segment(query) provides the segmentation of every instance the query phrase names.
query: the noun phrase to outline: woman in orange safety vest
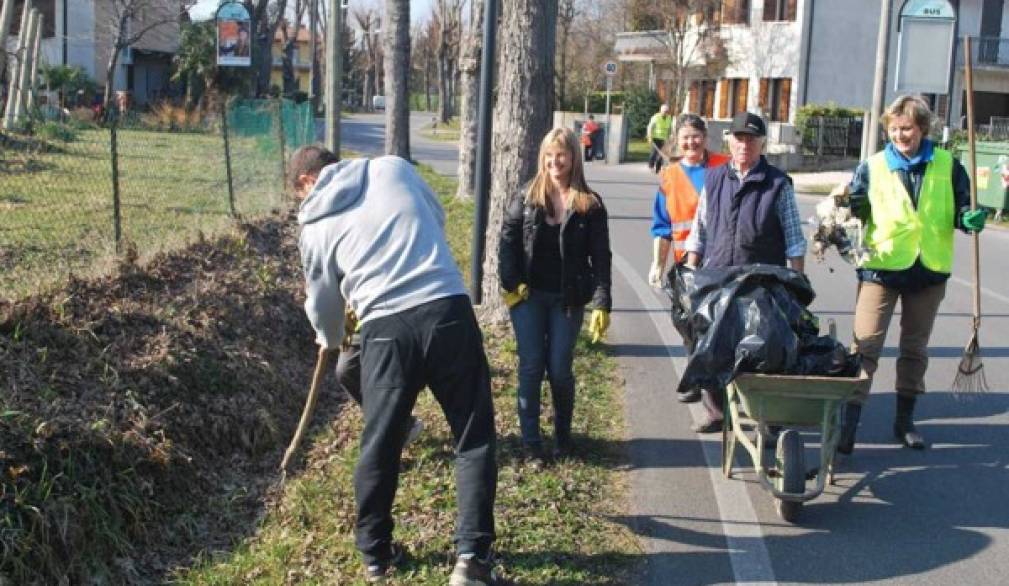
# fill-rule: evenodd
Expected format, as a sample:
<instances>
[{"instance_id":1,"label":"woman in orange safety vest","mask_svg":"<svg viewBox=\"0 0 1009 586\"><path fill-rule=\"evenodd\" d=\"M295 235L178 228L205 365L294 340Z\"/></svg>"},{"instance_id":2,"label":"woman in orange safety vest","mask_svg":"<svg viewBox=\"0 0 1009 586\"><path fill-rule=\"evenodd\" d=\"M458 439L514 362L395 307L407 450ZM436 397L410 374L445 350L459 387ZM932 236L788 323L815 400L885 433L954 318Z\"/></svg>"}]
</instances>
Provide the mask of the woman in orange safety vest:
<instances>
[{"instance_id":1,"label":"woman in orange safety vest","mask_svg":"<svg viewBox=\"0 0 1009 586\"><path fill-rule=\"evenodd\" d=\"M693 222L700 194L703 188L706 170L727 163L730 156L720 153L710 152L706 149L707 137L707 128L703 119L695 114L683 114L676 120L675 137L677 153L660 174L660 186L654 201L651 233L653 237L653 259L649 274L649 281L653 287L661 287L670 250L672 249L675 264L685 260L685 244ZM695 390L680 396L680 401L691 402L697 400L699 395Z\"/></svg>"}]
</instances>

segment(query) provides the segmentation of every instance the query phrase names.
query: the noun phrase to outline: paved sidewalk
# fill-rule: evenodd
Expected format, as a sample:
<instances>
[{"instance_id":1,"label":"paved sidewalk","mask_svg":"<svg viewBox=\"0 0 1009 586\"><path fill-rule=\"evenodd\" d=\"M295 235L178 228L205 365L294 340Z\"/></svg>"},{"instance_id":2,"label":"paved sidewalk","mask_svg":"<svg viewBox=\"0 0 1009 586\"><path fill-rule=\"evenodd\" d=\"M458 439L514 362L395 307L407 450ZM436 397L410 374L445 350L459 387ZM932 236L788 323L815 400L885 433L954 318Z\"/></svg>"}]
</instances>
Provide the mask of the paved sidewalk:
<instances>
[{"instance_id":1,"label":"paved sidewalk","mask_svg":"<svg viewBox=\"0 0 1009 586\"><path fill-rule=\"evenodd\" d=\"M832 187L841 183L845 183L849 182L853 174L853 170L848 171L799 172L795 173L790 173L796 192L801 193L819 193L827 190L827 186Z\"/></svg>"}]
</instances>

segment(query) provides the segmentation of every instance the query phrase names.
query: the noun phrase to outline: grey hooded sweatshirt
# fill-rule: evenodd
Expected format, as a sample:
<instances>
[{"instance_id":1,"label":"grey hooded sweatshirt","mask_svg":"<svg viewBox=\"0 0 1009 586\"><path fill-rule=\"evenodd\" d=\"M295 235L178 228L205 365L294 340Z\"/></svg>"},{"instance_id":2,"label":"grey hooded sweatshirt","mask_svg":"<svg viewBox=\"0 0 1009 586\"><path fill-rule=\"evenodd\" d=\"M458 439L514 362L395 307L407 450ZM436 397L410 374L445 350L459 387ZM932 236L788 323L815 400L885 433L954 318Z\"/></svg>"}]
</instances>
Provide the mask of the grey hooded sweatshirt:
<instances>
[{"instance_id":1,"label":"grey hooded sweatshirt","mask_svg":"<svg viewBox=\"0 0 1009 586\"><path fill-rule=\"evenodd\" d=\"M362 324L369 320L394 314L444 297L467 294L462 279L444 236L444 212L434 193L407 161L394 155L370 159L344 160L323 169L313 189L299 207L298 221L302 227L299 244L306 278L307 299L304 308L317 335L316 343L325 348L336 348L343 339L345 305L348 301Z\"/></svg>"}]
</instances>

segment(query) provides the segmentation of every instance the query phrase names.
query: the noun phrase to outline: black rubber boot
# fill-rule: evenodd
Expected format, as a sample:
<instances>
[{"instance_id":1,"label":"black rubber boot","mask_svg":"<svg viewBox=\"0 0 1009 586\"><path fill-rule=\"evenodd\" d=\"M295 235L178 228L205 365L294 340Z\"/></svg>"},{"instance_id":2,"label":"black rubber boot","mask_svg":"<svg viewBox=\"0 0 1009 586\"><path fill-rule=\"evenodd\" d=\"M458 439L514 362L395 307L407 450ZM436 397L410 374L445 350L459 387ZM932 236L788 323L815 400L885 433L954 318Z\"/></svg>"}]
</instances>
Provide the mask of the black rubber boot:
<instances>
[{"instance_id":1,"label":"black rubber boot","mask_svg":"<svg viewBox=\"0 0 1009 586\"><path fill-rule=\"evenodd\" d=\"M925 448L925 442L921 434L917 431L913 421L913 413L916 400L916 397L912 395L902 395L898 394L897 399L896 416L894 426L894 432L895 436L904 445L910 448L919 450Z\"/></svg>"},{"instance_id":2,"label":"black rubber boot","mask_svg":"<svg viewBox=\"0 0 1009 586\"><path fill-rule=\"evenodd\" d=\"M862 408L861 404L851 403L847 403L842 414L840 436L838 444L836 449L839 454L850 455L853 451L857 429Z\"/></svg>"}]
</instances>

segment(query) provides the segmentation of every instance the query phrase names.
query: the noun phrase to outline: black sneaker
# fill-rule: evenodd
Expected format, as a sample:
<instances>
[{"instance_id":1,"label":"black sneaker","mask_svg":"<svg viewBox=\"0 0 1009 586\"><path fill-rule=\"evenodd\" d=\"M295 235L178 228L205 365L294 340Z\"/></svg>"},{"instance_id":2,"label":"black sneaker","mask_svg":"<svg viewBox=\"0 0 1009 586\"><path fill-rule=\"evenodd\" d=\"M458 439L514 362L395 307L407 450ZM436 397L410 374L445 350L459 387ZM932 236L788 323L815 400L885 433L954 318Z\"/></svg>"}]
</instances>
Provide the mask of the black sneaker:
<instances>
[{"instance_id":1,"label":"black sneaker","mask_svg":"<svg viewBox=\"0 0 1009 586\"><path fill-rule=\"evenodd\" d=\"M366 566L366 581L369 583L381 583L385 582L391 572L391 570L403 560L405 555L403 547L399 544L394 542L390 546L390 557L386 559Z\"/></svg>"},{"instance_id":2,"label":"black sneaker","mask_svg":"<svg viewBox=\"0 0 1009 586\"><path fill-rule=\"evenodd\" d=\"M490 556L483 560L477 558L475 554L460 554L449 580L449 586L489 586L499 584L497 576L494 570L494 563Z\"/></svg>"}]
</instances>

